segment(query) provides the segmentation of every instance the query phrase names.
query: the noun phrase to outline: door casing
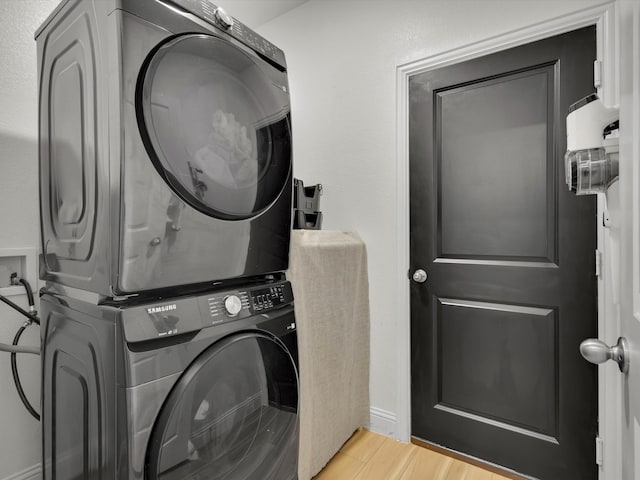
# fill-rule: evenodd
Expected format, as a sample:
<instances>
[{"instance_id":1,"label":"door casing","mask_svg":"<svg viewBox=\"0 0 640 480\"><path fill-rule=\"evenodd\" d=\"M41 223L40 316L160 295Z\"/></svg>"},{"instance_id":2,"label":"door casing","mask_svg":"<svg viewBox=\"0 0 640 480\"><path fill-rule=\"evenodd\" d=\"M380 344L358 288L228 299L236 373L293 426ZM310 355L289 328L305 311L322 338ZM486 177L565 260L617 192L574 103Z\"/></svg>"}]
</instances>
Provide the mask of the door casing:
<instances>
[{"instance_id":1,"label":"door casing","mask_svg":"<svg viewBox=\"0 0 640 480\"><path fill-rule=\"evenodd\" d=\"M597 58L600 63L600 83L596 91L606 105L616 105L618 101L618 54L616 24L616 3L611 2L511 32L430 57L418 59L398 66L396 71L397 173L397 222L396 227L398 251L397 266L398 336L397 353L397 408L395 438L408 443L411 435L410 377L411 373L410 352L410 299L408 274L410 266L409 257L409 206L408 85L409 77L416 74L479 57L591 25L596 25ZM599 480L615 480L620 478L621 455L619 446L620 432L620 377L610 369L599 368L598 385L598 397L599 437L605 441L602 453L602 464L599 470ZM602 272L598 279L598 336L609 344L615 344L619 331L619 322L613 305L610 285L606 285ZM608 258L608 241L605 228L599 220L597 228L598 248L603 259ZM602 218L604 211L604 201L598 197L598 218ZM596 448L594 438L594 462Z\"/></svg>"}]
</instances>

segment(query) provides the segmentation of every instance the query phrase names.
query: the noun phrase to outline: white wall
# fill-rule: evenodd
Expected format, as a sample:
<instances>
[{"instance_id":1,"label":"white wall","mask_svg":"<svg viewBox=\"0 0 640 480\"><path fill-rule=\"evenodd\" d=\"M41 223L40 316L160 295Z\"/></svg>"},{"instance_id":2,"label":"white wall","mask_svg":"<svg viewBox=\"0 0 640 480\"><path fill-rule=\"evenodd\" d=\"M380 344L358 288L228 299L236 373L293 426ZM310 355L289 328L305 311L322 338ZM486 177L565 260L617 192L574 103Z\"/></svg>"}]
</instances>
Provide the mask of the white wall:
<instances>
[{"instance_id":1,"label":"white wall","mask_svg":"<svg viewBox=\"0 0 640 480\"><path fill-rule=\"evenodd\" d=\"M0 247L15 247L38 246L38 188L36 143L37 139L37 79L36 46L33 36L36 29L55 6L56 0L2 0L0 7L0 63L3 72L0 76L0 157L0 190L2 194L0 202L0 218L3 227L0 231Z\"/></svg>"},{"instance_id":2,"label":"white wall","mask_svg":"<svg viewBox=\"0 0 640 480\"><path fill-rule=\"evenodd\" d=\"M6 248L38 248L38 161L36 145L37 139L37 79L36 46L33 37L35 30L57 4L57 0L1 0L0 9L0 104L0 250ZM28 471L40 462L41 454L40 424L28 414L20 402L11 379L9 354L0 352L0 431L2 435L2 446L0 450L0 479L10 478L21 471L25 474L18 478L28 478ZM39 357L21 355L18 360L19 370L24 378L27 395L39 412ZM0 308L0 342L10 344L23 319L1 303ZM38 327L32 326L23 337L21 343L35 345L39 343ZM27 303L24 294L10 298L26 308Z\"/></svg>"},{"instance_id":3,"label":"white wall","mask_svg":"<svg viewBox=\"0 0 640 480\"><path fill-rule=\"evenodd\" d=\"M397 345L396 331L402 319L396 318L397 251L408 247L396 243L396 93L395 78L397 66L602 3L596 0L400 0L392 2L380 0L311 0L301 6L260 27L260 33L284 50L289 64L293 124L294 174L309 184L323 183L325 193L321 201L325 229L357 230L367 243L369 258L371 313L371 400L374 413L374 428L396 436L393 420L397 411L396 373Z\"/></svg>"}]
</instances>

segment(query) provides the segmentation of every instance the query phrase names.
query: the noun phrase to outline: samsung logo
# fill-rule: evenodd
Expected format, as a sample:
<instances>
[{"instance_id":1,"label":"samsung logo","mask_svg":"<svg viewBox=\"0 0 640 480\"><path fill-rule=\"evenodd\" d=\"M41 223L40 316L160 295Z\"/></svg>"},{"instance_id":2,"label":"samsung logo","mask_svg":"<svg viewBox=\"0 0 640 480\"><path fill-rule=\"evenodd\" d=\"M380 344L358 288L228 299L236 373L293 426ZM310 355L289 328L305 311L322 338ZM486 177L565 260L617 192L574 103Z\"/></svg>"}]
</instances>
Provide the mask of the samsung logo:
<instances>
[{"instance_id":1,"label":"samsung logo","mask_svg":"<svg viewBox=\"0 0 640 480\"><path fill-rule=\"evenodd\" d=\"M150 314L161 313L176 310L178 305L174 304L169 304L171 305L166 305L154 307L147 308L147 313Z\"/></svg>"}]
</instances>

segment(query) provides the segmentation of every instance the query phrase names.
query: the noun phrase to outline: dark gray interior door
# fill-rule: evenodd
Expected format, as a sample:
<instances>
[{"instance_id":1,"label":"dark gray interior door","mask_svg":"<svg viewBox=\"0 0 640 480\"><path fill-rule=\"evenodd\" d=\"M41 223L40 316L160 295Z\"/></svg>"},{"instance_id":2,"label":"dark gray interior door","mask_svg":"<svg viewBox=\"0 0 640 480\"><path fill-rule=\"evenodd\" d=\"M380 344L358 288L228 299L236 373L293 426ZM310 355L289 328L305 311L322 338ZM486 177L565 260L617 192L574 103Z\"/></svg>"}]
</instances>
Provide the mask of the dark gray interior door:
<instances>
[{"instance_id":1,"label":"dark gray interior door","mask_svg":"<svg viewBox=\"0 0 640 480\"><path fill-rule=\"evenodd\" d=\"M578 348L581 341L597 334L597 297L594 255L596 247L596 203L594 197L575 197L564 186L563 156L566 146L565 116L570 104L593 92L593 63L596 57L595 26L410 77L410 246L412 271L423 268L428 275L425 283L411 282L412 436L543 480L595 479L594 442L597 426L597 372L581 359Z\"/></svg>"}]
</instances>

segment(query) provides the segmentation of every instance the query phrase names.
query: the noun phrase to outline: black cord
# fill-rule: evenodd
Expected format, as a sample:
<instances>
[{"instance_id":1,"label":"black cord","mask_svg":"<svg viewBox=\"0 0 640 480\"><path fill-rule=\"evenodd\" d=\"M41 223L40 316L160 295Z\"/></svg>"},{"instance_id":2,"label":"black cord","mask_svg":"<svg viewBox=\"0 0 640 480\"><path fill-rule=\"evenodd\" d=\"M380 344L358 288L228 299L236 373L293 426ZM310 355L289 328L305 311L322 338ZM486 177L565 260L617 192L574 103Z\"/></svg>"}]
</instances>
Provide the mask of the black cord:
<instances>
[{"instance_id":1,"label":"black cord","mask_svg":"<svg viewBox=\"0 0 640 480\"><path fill-rule=\"evenodd\" d=\"M19 281L25 288L27 294L28 300L30 307L34 307L35 305L33 293L32 289L29 283L26 279L20 277Z\"/></svg>"},{"instance_id":2,"label":"black cord","mask_svg":"<svg viewBox=\"0 0 640 480\"><path fill-rule=\"evenodd\" d=\"M36 420L40 421L40 415L36 411L27 398L24 391L20 380L19 373L17 367L17 360L16 353L11 353L11 366L14 383L20 398L25 407L28 411ZM22 325L16 334L13 341L13 345L17 346L21 336L27 327L24 325Z\"/></svg>"},{"instance_id":3,"label":"black cord","mask_svg":"<svg viewBox=\"0 0 640 480\"><path fill-rule=\"evenodd\" d=\"M21 314L28 318L35 323L39 325L40 321L39 317L28 312L4 296L0 295L0 300Z\"/></svg>"},{"instance_id":4,"label":"black cord","mask_svg":"<svg viewBox=\"0 0 640 480\"><path fill-rule=\"evenodd\" d=\"M20 399L27 410L36 420L40 421L40 416L31 404L25 394L20 378L17 366L17 355L12 351L10 360L13 380ZM0 300L21 314L28 318L30 322L20 327L13 340L13 346L18 346L19 341L27 326L33 321L40 326L40 319L34 314L28 312L4 296L0 295ZM32 290L30 284L24 279L18 280L25 288L27 295L29 304L32 310L35 304Z\"/></svg>"}]
</instances>

